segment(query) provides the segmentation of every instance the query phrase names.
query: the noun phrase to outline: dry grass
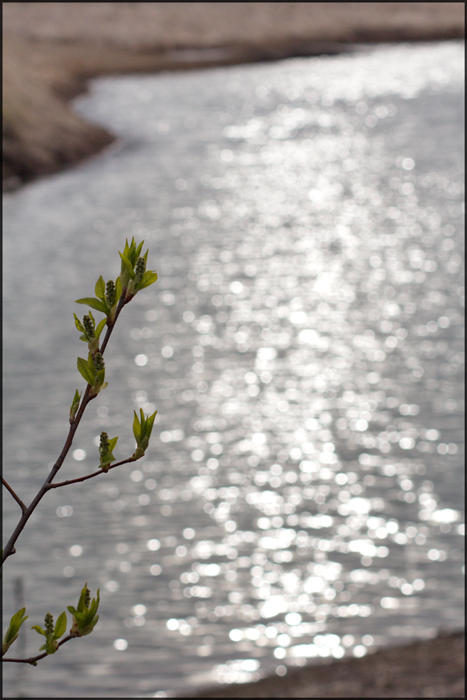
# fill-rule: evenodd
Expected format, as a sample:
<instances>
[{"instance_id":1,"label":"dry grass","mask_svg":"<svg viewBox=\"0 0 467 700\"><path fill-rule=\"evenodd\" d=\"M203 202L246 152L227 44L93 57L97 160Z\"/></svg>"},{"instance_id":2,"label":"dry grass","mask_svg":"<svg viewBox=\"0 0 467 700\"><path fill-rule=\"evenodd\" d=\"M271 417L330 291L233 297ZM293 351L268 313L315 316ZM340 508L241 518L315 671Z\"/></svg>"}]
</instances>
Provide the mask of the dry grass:
<instances>
[{"instance_id":1,"label":"dry grass","mask_svg":"<svg viewBox=\"0 0 467 700\"><path fill-rule=\"evenodd\" d=\"M287 39L341 42L380 41L386 40L448 38L460 37L463 31L464 17L463 3L212 3L3 3L4 36L12 35L51 41L75 41L96 42L136 48L148 48L164 51L177 47L208 47L234 45L240 41L246 44L276 43Z\"/></svg>"}]
</instances>

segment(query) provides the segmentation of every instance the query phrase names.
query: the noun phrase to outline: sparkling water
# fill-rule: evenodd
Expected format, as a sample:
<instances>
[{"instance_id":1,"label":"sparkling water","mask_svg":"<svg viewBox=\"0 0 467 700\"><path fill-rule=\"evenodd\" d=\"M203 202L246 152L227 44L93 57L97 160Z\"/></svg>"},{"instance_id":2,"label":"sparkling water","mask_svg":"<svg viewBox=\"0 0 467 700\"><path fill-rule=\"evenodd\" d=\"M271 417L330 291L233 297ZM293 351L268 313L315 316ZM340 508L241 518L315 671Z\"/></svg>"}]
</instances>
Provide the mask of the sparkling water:
<instances>
[{"instance_id":1,"label":"sparkling water","mask_svg":"<svg viewBox=\"0 0 467 700\"><path fill-rule=\"evenodd\" d=\"M91 637L69 643L35 668L5 664L5 694L35 697L163 697L187 693L216 682L244 682L293 666L365 654L377 648L461 627L463 616L463 250L463 42L372 47L345 55L179 73L99 79L75 107L120 137L106 152L73 168L4 196L4 475L27 503L34 496L60 451L68 430L68 412L75 389L84 389L75 358L87 355L71 316L87 312L73 300L92 295L98 275L115 278L125 238L147 241L150 265L160 279L124 309L106 352L108 388L90 405L58 479L72 478L96 470L99 432L118 437L117 460L133 453L133 409L158 413L147 458L96 479L48 493L30 520L6 566L4 620L21 606L12 582L22 581L30 626L75 604L83 583L101 591L100 622ZM4 500L6 536L19 518L19 507L7 496ZM23 654L35 655L42 639L29 629Z\"/></svg>"}]
</instances>

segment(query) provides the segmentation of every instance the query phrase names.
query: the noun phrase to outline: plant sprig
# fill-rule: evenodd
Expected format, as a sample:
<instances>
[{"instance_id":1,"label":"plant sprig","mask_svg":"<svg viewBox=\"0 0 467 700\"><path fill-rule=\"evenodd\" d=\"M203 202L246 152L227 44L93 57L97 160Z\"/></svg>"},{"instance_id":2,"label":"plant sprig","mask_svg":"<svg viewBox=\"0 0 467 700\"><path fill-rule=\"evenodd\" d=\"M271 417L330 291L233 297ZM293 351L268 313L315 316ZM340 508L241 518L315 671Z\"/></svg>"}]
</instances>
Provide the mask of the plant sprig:
<instances>
[{"instance_id":1,"label":"plant sprig","mask_svg":"<svg viewBox=\"0 0 467 700\"><path fill-rule=\"evenodd\" d=\"M12 616L9 626L5 635L3 639L2 648L2 655L6 653L11 645L15 642L18 637L19 631L22 625L28 617L27 615L24 615L26 608L24 607Z\"/></svg>"},{"instance_id":2,"label":"plant sprig","mask_svg":"<svg viewBox=\"0 0 467 700\"><path fill-rule=\"evenodd\" d=\"M40 651L45 650L47 654L52 654L56 652L58 648L58 640L65 633L67 620L65 611L61 613L55 625L53 623L53 618L52 614L47 612L44 619L45 629L42 629L38 624L30 627L40 634L46 637L46 642L40 647Z\"/></svg>"}]
</instances>

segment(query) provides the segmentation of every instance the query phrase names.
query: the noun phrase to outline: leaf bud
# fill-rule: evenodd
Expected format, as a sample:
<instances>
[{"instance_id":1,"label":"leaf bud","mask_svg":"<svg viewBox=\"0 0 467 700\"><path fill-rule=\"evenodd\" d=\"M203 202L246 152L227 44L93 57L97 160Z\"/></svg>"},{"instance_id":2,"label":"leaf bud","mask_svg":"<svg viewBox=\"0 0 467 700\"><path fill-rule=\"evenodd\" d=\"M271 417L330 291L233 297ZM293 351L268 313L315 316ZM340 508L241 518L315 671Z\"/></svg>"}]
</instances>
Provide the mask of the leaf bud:
<instances>
[{"instance_id":1,"label":"leaf bud","mask_svg":"<svg viewBox=\"0 0 467 700\"><path fill-rule=\"evenodd\" d=\"M54 630L53 618L52 614L48 612L45 616L44 620L45 624L45 629L48 634L53 634Z\"/></svg>"},{"instance_id":2,"label":"leaf bud","mask_svg":"<svg viewBox=\"0 0 467 700\"><path fill-rule=\"evenodd\" d=\"M107 303L111 309L114 305L116 300L116 290L114 282L110 279L106 284L106 292L105 296Z\"/></svg>"},{"instance_id":3,"label":"leaf bud","mask_svg":"<svg viewBox=\"0 0 467 700\"><path fill-rule=\"evenodd\" d=\"M149 444L149 439L145 436L138 445L135 451L132 456L135 460L139 459L144 455Z\"/></svg>"},{"instance_id":4,"label":"leaf bud","mask_svg":"<svg viewBox=\"0 0 467 700\"><path fill-rule=\"evenodd\" d=\"M146 261L144 257L139 257L136 262L135 267L135 282L139 282L144 274L146 270Z\"/></svg>"},{"instance_id":5,"label":"leaf bud","mask_svg":"<svg viewBox=\"0 0 467 700\"><path fill-rule=\"evenodd\" d=\"M97 372L105 369L105 365L103 356L100 352L96 352L93 359L94 359L94 364Z\"/></svg>"},{"instance_id":6,"label":"leaf bud","mask_svg":"<svg viewBox=\"0 0 467 700\"><path fill-rule=\"evenodd\" d=\"M100 436L100 440L99 453L102 460L109 451L109 440L108 435L107 433L103 431Z\"/></svg>"},{"instance_id":7,"label":"leaf bud","mask_svg":"<svg viewBox=\"0 0 467 700\"><path fill-rule=\"evenodd\" d=\"M94 325L91 320L90 316L86 315L83 318L83 324L85 335L87 340L90 341L94 338Z\"/></svg>"},{"instance_id":8,"label":"leaf bud","mask_svg":"<svg viewBox=\"0 0 467 700\"><path fill-rule=\"evenodd\" d=\"M88 343L88 349L91 354L91 355L95 355L99 350L99 338L95 337L93 337Z\"/></svg>"},{"instance_id":9,"label":"leaf bud","mask_svg":"<svg viewBox=\"0 0 467 700\"><path fill-rule=\"evenodd\" d=\"M130 279L127 286L126 290L125 299L125 303L127 303L134 297L136 293L134 280Z\"/></svg>"},{"instance_id":10,"label":"leaf bud","mask_svg":"<svg viewBox=\"0 0 467 700\"><path fill-rule=\"evenodd\" d=\"M74 422L80 403L81 394L76 389L72 404L70 408L69 417L69 421L71 425Z\"/></svg>"}]
</instances>

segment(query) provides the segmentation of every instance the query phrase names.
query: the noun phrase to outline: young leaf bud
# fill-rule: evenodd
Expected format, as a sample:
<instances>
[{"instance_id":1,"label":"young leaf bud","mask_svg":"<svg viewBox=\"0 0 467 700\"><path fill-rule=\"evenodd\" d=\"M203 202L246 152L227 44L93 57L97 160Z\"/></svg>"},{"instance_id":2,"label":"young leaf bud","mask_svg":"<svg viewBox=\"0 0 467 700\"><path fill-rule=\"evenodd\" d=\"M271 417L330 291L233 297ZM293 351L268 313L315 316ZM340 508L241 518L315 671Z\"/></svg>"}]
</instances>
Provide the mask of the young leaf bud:
<instances>
[{"instance_id":1,"label":"young leaf bud","mask_svg":"<svg viewBox=\"0 0 467 700\"><path fill-rule=\"evenodd\" d=\"M52 614L48 613L45 616L44 620L45 624L45 629L48 634L52 634L53 636L54 628L53 618Z\"/></svg>"},{"instance_id":2,"label":"young leaf bud","mask_svg":"<svg viewBox=\"0 0 467 700\"><path fill-rule=\"evenodd\" d=\"M86 340L91 341L94 337L94 325L91 320L90 316L86 315L83 318L83 326L85 330Z\"/></svg>"},{"instance_id":3,"label":"young leaf bud","mask_svg":"<svg viewBox=\"0 0 467 700\"><path fill-rule=\"evenodd\" d=\"M99 352L97 352L94 356L94 364L97 372L105 369L105 365L103 355Z\"/></svg>"},{"instance_id":4,"label":"young leaf bud","mask_svg":"<svg viewBox=\"0 0 467 700\"><path fill-rule=\"evenodd\" d=\"M109 280L106 285L106 291L105 295L106 301L110 308L111 308L111 310L115 303L116 299L116 290L114 282L111 280Z\"/></svg>"},{"instance_id":5,"label":"young leaf bud","mask_svg":"<svg viewBox=\"0 0 467 700\"><path fill-rule=\"evenodd\" d=\"M134 282L136 286L141 280L146 270L146 262L145 258L141 257L139 257L136 262L135 267L135 275Z\"/></svg>"},{"instance_id":6,"label":"young leaf bud","mask_svg":"<svg viewBox=\"0 0 467 700\"><path fill-rule=\"evenodd\" d=\"M144 437L138 444L136 449L132 456L135 460L139 459L144 455L149 444L149 441L147 437Z\"/></svg>"},{"instance_id":7,"label":"young leaf bud","mask_svg":"<svg viewBox=\"0 0 467 700\"><path fill-rule=\"evenodd\" d=\"M76 389L72 404L70 408L69 419L70 425L74 422L80 403L81 394Z\"/></svg>"},{"instance_id":8,"label":"young leaf bud","mask_svg":"<svg viewBox=\"0 0 467 700\"><path fill-rule=\"evenodd\" d=\"M109 440L108 435L107 433L103 431L100 436L100 441L99 452L101 459L102 460L109 451Z\"/></svg>"},{"instance_id":9,"label":"young leaf bud","mask_svg":"<svg viewBox=\"0 0 467 700\"><path fill-rule=\"evenodd\" d=\"M91 354L91 355L95 355L99 350L99 338L95 337L93 337L88 343L88 349Z\"/></svg>"},{"instance_id":10,"label":"young leaf bud","mask_svg":"<svg viewBox=\"0 0 467 700\"><path fill-rule=\"evenodd\" d=\"M128 303L134 297L136 293L134 280L130 279L127 286L126 290L125 299L125 303Z\"/></svg>"}]
</instances>

